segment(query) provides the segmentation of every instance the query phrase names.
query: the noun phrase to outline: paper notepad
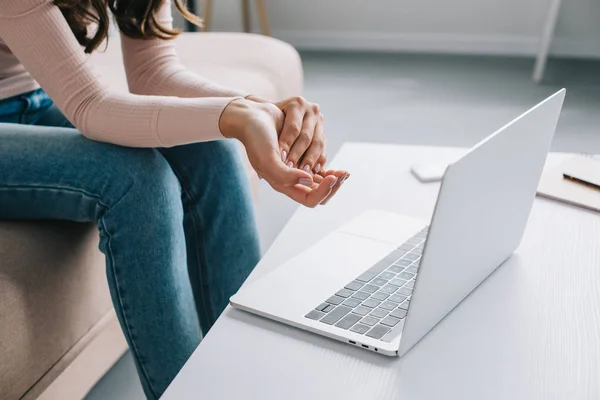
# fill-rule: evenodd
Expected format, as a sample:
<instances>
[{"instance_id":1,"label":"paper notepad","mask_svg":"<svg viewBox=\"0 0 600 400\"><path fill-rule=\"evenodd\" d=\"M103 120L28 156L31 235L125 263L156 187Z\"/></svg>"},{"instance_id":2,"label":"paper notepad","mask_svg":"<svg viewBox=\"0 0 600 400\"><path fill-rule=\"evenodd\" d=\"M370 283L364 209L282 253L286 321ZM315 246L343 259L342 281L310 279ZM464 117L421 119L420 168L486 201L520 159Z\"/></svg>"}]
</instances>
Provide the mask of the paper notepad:
<instances>
[{"instance_id":1,"label":"paper notepad","mask_svg":"<svg viewBox=\"0 0 600 400\"><path fill-rule=\"evenodd\" d=\"M594 189L573 181L564 178L563 174L568 171L575 171L580 170L582 163L580 158L586 158L585 164L592 168L596 167L600 169L600 161L594 159L592 163L588 162L592 157L582 155L571 157L556 167L548 170L544 171L538 187L538 195L573 205L578 206L595 211L600 211L600 190Z\"/></svg>"}]
</instances>

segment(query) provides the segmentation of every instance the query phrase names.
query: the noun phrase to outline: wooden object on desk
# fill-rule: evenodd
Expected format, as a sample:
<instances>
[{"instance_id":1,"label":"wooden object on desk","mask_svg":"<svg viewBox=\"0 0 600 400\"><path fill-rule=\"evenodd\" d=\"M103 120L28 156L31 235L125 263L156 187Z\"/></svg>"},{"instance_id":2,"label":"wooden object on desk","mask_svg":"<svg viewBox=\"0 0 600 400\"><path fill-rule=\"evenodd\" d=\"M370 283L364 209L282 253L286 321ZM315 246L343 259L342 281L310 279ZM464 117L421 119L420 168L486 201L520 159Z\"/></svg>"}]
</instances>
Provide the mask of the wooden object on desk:
<instances>
[{"instance_id":1,"label":"wooden object on desk","mask_svg":"<svg viewBox=\"0 0 600 400\"><path fill-rule=\"evenodd\" d=\"M268 14L264 0L255 0L259 19L261 27L261 33L266 36L271 36L271 33ZM250 32L251 30L250 0L241 0L242 20L242 24L245 32ZM204 12L202 16L204 21L204 31L209 31L211 24L213 0L204 0Z\"/></svg>"}]
</instances>

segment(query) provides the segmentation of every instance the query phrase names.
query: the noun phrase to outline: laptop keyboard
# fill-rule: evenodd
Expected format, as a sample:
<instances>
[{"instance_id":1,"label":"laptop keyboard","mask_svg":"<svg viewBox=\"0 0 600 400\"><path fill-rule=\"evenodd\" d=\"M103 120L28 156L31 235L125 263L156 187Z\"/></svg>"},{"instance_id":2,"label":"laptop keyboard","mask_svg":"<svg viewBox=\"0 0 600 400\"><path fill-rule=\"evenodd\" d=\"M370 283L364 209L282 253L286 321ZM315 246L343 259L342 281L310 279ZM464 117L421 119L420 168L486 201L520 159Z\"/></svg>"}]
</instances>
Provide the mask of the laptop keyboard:
<instances>
[{"instance_id":1,"label":"laptop keyboard","mask_svg":"<svg viewBox=\"0 0 600 400\"><path fill-rule=\"evenodd\" d=\"M426 227L345 286L311 311L304 317L373 338L380 339L405 318L409 307L416 276L418 271L428 227Z\"/></svg>"}]
</instances>

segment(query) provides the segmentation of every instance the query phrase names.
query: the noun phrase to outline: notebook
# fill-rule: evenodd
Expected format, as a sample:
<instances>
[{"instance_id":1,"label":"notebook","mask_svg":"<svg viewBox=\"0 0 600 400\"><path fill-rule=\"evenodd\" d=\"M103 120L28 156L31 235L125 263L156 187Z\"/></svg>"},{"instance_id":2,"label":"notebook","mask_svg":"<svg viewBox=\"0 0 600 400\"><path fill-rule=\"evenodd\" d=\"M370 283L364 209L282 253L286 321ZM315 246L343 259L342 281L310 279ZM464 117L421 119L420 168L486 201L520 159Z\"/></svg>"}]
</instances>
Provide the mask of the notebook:
<instances>
[{"instance_id":1,"label":"notebook","mask_svg":"<svg viewBox=\"0 0 600 400\"><path fill-rule=\"evenodd\" d=\"M583 181L594 183L600 176L600 161L597 156L585 155L578 155L569 158L554 168L546 169L543 174L538 187L538 195L549 198L569 204L600 212L600 189L589 186L564 177L564 173L568 175Z\"/></svg>"}]
</instances>

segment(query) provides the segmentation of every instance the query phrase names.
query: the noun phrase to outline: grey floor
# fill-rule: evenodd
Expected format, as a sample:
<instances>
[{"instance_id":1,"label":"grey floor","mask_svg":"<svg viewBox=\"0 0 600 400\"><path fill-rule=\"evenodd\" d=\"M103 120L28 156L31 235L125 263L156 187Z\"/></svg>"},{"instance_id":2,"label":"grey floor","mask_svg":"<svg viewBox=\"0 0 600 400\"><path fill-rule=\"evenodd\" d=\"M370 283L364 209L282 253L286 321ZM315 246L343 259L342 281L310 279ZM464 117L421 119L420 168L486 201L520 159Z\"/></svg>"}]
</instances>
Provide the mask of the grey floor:
<instances>
[{"instance_id":1,"label":"grey floor","mask_svg":"<svg viewBox=\"0 0 600 400\"><path fill-rule=\"evenodd\" d=\"M588 152L600 153L600 61L551 60L544 84L536 87L530 79L533 61L529 59L510 58L458 57L416 55L303 53L305 72L305 97L320 104L326 118L329 154L334 155L344 141L354 141L457 146L470 146L560 87L567 87L567 98L553 146L553 151ZM135 400L144 398L138 383L131 356L127 353L88 395L87 400ZM263 182L258 209L259 227L263 248L267 249L295 210L296 205L282 196L272 191Z\"/></svg>"}]
</instances>

